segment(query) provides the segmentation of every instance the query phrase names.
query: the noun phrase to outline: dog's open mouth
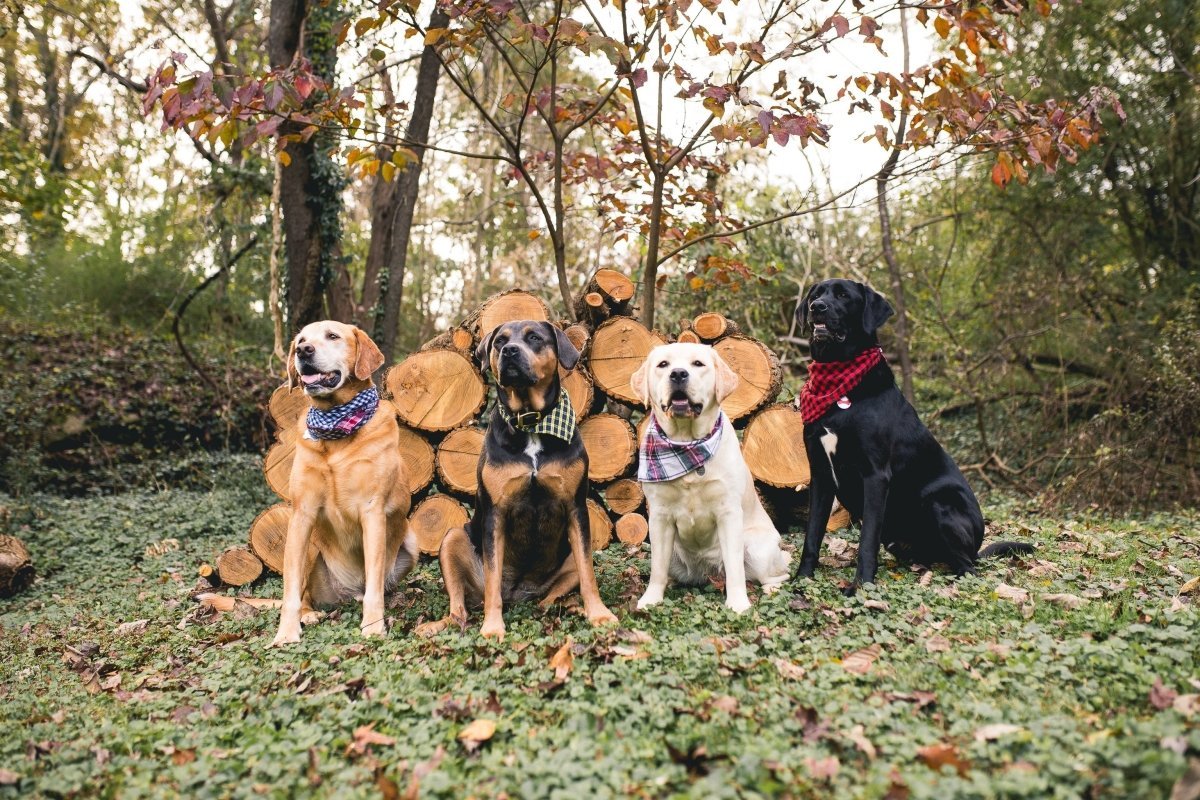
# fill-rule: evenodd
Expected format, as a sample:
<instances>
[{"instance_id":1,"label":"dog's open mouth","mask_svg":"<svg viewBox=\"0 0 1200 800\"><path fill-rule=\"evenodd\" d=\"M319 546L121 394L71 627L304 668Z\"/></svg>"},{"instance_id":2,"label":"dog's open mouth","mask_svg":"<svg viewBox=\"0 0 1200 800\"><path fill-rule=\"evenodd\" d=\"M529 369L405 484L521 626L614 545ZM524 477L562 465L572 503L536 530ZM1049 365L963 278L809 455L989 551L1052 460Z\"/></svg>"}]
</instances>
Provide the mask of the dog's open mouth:
<instances>
[{"instance_id":1,"label":"dog's open mouth","mask_svg":"<svg viewBox=\"0 0 1200 800\"><path fill-rule=\"evenodd\" d=\"M831 339L835 339L840 342L844 342L847 336L843 333L836 333L830 330L825 323L813 323L813 333L812 338L816 341L823 341Z\"/></svg>"},{"instance_id":2,"label":"dog's open mouth","mask_svg":"<svg viewBox=\"0 0 1200 800\"><path fill-rule=\"evenodd\" d=\"M300 377L306 391L312 391L320 388L333 389L340 384L342 373L337 370L326 372L322 372L309 365L302 365Z\"/></svg>"},{"instance_id":3,"label":"dog's open mouth","mask_svg":"<svg viewBox=\"0 0 1200 800\"><path fill-rule=\"evenodd\" d=\"M685 391L681 390L675 390L670 396L667 403L662 406L663 410L670 415L678 417L692 417L697 416L703 411L703 404L692 402Z\"/></svg>"}]
</instances>

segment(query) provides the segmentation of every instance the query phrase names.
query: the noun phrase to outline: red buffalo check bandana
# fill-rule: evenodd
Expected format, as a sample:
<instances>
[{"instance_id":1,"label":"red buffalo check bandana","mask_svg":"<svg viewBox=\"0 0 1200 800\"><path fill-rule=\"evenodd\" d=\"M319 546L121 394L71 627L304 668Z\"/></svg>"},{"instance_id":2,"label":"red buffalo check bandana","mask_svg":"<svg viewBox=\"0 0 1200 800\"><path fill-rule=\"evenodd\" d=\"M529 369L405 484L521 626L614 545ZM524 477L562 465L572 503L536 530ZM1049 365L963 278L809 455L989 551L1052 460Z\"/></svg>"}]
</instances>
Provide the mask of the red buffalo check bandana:
<instances>
[{"instance_id":1,"label":"red buffalo check bandana","mask_svg":"<svg viewBox=\"0 0 1200 800\"><path fill-rule=\"evenodd\" d=\"M860 383L868 371L884 361L882 348L875 347L864 351L851 360L838 362L811 362L808 366L809 376L801 391L799 406L804 424L811 424L824 415L831 405L844 397Z\"/></svg>"},{"instance_id":2,"label":"red buffalo check bandana","mask_svg":"<svg viewBox=\"0 0 1200 800\"><path fill-rule=\"evenodd\" d=\"M669 439L652 413L649 428L641 444L638 477L642 482L662 482L676 479L690 472L703 469L703 465L714 456L720 443L725 417L723 412L719 412L712 431L703 439L682 442Z\"/></svg>"}]
</instances>

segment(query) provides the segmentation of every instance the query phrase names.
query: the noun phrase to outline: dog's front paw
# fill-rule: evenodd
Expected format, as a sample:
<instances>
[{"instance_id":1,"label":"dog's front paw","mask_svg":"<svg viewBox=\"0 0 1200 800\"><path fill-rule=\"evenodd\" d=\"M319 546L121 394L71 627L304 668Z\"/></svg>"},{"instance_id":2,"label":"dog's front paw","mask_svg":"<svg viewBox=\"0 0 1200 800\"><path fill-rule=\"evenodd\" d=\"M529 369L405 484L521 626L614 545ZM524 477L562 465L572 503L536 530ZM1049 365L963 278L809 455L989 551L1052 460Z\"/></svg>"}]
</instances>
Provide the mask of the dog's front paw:
<instances>
[{"instance_id":1,"label":"dog's front paw","mask_svg":"<svg viewBox=\"0 0 1200 800\"><path fill-rule=\"evenodd\" d=\"M615 624L618 622L617 618L606 606L601 606L597 609L587 613L587 619L591 625L596 626Z\"/></svg>"},{"instance_id":2,"label":"dog's front paw","mask_svg":"<svg viewBox=\"0 0 1200 800\"><path fill-rule=\"evenodd\" d=\"M638 610L643 610L653 605L660 603L664 598L663 592L659 590L648 589L639 600L636 606Z\"/></svg>"},{"instance_id":3,"label":"dog's front paw","mask_svg":"<svg viewBox=\"0 0 1200 800\"><path fill-rule=\"evenodd\" d=\"M733 611L740 614L748 610L752 606L748 598L743 596L744 597L732 598L728 598L726 602L726 606Z\"/></svg>"},{"instance_id":4,"label":"dog's front paw","mask_svg":"<svg viewBox=\"0 0 1200 800\"><path fill-rule=\"evenodd\" d=\"M503 620L489 620L485 619L480 632L484 638L493 638L502 643L505 636L506 630Z\"/></svg>"},{"instance_id":5,"label":"dog's front paw","mask_svg":"<svg viewBox=\"0 0 1200 800\"><path fill-rule=\"evenodd\" d=\"M447 629L451 621L451 617L446 617L441 619L421 624L414 629L414 635L424 638L429 638Z\"/></svg>"},{"instance_id":6,"label":"dog's front paw","mask_svg":"<svg viewBox=\"0 0 1200 800\"><path fill-rule=\"evenodd\" d=\"M300 640L300 631L298 626L293 629L289 626L288 628L281 626L270 646L273 647L280 647L292 644L297 644Z\"/></svg>"},{"instance_id":7,"label":"dog's front paw","mask_svg":"<svg viewBox=\"0 0 1200 800\"><path fill-rule=\"evenodd\" d=\"M797 573L798 577L810 579L814 577L816 565L815 564L801 563Z\"/></svg>"},{"instance_id":8,"label":"dog's front paw","mask_svg":"<svg viewBox=\"0 0 1200 800\"><path fill-rule=\"evenodd\" d=\"M384 620L380 619L361 626L361 633L364 638L377 637L382 637L386 635L386 626Z\"/></svg>"},{"instance_id":9,"label":"dog's front paw","mask_svg":"<svg viewBox=\"0 0 1200 800\"><path fill-rule=\"evenodd\" d=\"M300 614L300 621L303 626L313 625L320 621L324 617L324 613L311 609L307 609Z\"/></svg>"}]
</instances>

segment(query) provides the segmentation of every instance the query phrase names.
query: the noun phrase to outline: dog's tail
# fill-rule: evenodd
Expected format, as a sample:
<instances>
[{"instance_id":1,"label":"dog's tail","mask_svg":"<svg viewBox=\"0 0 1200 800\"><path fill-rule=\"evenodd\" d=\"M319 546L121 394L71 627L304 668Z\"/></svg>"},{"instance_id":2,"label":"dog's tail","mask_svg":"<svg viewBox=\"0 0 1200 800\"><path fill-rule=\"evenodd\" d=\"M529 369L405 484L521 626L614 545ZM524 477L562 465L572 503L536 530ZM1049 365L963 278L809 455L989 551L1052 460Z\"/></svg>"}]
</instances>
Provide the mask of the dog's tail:
<instances>
[{"instance_id":1,"label":"dog's tail","mask_svg":"<svg viewBox=\"0 0 1200 800\"><path fill-rule=\"evenodd\" d=\"M232 611L238 601L246 603L255 608L278 608L282 606L282 599L238 597L234 597L226 595L207 592L195 595L195 599L202 604L223 612Z\"/></svg>"},{"instance_id":2,"label":"dog's tail","mask_svg":"<svg viewBox=\"0 0 1200 800\"><path fill-rule=\"evenodd\" d=\"M991 544L981 550L978 555L979 559L997 556L1010 556L1027 554L1035 552L1035 546L1029 543L1009 541L1000 541Z\"/></svg>"}]
</instances>

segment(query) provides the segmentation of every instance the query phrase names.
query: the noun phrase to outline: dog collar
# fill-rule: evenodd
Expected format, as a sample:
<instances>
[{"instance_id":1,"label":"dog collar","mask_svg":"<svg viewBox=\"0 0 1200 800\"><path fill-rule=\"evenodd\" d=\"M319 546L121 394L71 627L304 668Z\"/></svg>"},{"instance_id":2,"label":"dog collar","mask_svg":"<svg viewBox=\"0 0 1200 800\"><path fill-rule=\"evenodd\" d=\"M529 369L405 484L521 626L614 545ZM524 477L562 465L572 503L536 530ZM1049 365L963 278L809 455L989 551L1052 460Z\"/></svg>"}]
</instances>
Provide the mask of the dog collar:
<instances>
[{"instance_id":1,"label":"dog collar","mask_svg":"<svg viewBox=\"0 0 1200 800\"><path fill-rule=\"evenodd\" d=\"M884 361L882 348L877 346L865 350L849 361L827 362L810 362L808 366L809 376L798 399L803 422L808 425L821 418L836 401L841 408L849 407L848 398L843 406L841 401L860 384L867 372Z\"/></svg>"},{"instance_id":2,"label":"dog collar","mask_svg":"<svg viewBox=\"0 0 1200 800\"><path fill-rule=\"evenodd\" d=\"M725 416L722 410L718 415L713 428L705 438L692 441L680 442L668 438L653 414L645 437L640 445L638 479L644 482L660 482L673 480L694 471L703 474L704 464L713 458L719 446L724 426Z\"/></svg>"},{"instance_id":3,"label":"dog collar","mask_svg":"<svg viewBox=\"0 0 1200 800\"><path fill-rule=\"evenodd\" d=\"M501 418L513 428L531 434L546 434L561 439L566 442L571 442L576 432L576 417L567 392L560 390L558 402L551 411L527 411L514 413L506 407L502 401L498 401L496 406Z\"/></svg>"},{"instance_id":4,"label":"dog collar","mask_svg":"<svg viewBox=\"0 0 1200 800\"><path fill-rule=\"evenodd\" d=\"M376 412L380 401L379 393L375 387L371 386L359 393L347 403L324 411L311 406L307 413L305 438L312 440L334 440L348 437L370 421Z\"/></svg>"}]
</instances>

